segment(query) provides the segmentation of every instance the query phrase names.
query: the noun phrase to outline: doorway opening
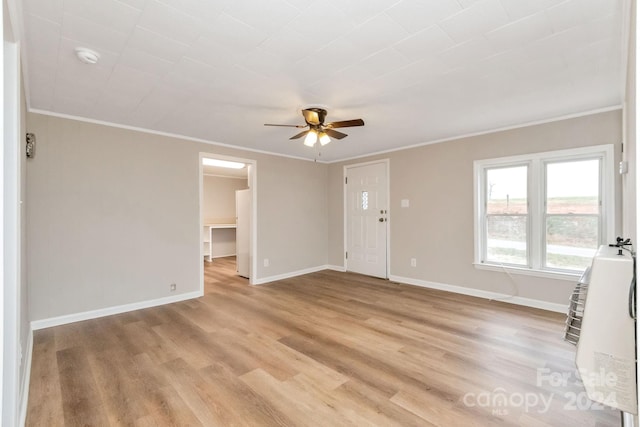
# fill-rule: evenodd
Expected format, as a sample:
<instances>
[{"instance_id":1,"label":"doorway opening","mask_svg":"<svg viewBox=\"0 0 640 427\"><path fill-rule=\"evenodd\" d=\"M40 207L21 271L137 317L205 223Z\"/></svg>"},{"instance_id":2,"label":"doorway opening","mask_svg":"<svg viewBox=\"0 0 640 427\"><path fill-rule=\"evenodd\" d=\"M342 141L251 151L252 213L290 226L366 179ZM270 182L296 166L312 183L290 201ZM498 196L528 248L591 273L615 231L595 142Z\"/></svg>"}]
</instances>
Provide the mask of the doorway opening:
<instances>
[{"instance_id":1,"label":"doorway opening","mask_svg":"<svg viewBox=\"0 0 640 427\"><path fill-rule=\"evenodd\" d=\"M254 219L256 215L256 197L257 165L255 160L227 156L211 153L199 153L199 178L200 244L200 274L201 290L204 294L205 270L208 278L218 277L211 282L233 281L237 283L248 282L252 285L254 281L253 272L257 270L254 265L257 233Z\"/></svg>"}]
</instances>

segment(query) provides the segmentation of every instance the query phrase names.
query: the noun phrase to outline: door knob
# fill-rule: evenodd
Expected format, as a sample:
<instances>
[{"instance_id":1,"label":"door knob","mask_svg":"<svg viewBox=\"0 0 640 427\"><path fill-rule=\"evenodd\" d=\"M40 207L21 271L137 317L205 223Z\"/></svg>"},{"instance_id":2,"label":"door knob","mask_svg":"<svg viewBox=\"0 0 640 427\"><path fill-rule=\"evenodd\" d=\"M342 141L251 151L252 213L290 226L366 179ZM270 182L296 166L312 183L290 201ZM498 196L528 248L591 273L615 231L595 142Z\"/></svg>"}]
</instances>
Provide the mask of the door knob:
<instances>
[{"instance_id":1,"label":"door knob","mask_svg":"<svg viewBox=\"0 0 640 427\"><path fill-rule=\"evenodd\" d=\"M384 218L379 218L379 222L384 222Z\"/></svg>"}]
</instances>

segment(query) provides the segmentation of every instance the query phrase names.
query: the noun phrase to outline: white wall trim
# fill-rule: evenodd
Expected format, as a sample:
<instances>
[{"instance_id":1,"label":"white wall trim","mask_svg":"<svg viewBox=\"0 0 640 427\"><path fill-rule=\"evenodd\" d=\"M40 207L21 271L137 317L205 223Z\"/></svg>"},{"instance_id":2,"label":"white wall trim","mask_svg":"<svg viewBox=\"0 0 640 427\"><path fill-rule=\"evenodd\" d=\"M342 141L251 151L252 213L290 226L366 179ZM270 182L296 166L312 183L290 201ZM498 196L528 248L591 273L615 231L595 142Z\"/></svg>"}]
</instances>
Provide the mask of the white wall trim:
<instances>
[{"instance_id":1,"label":"white wall trim","mask_svg":"<svg viewBox=\"0 0 640 427\"><path fill-rule=\"evenodd\" d=\"M238 255L235 252L233 253L219 255L211 256L212 259L221 258L229 257ZM206 258L205 256L204 258Z\"/></svg>"},{"instance_id":2,"label":"white wall trim","mask_svg":"<svg viewBox=\"0 0 640 427\"><path fill-rule=\"evenodd\" d=\"M339 159L325 162L330 164L356 160L384 154L392 153L424 146L473 137L533 126L545 124L597 114L624 109L622 104L618 104L612 106L571 114L551 118L542 120L522 123L510 126L490 129L472 133L464 134L428 141L412 145L389 149L356 156L348 158Z\"/></svg>"},{"instance_id":3,"label":"white wall trim","mask_svg":"<svg viewBox=\"0 0 640 427\"><path fill-rule=\"evenodd\" d=\"M110 307L94 310L60 316L45 319L35 320L31 322L31 329L35 331L46 328L87 320L113 315L136 310L158 306L201 297L204 295L202 291L196 291L187 293L150 300Z\"/></svg>"},{"instance_id":4,"label":"white wall trim","mask_svg":"<svg viewBox=\"0 0 640 427\"><path fill-rule=\"evenodd\" d=\"M29 99L27 96L28 112L95 124L109 126L129 130L197 142L251 152L326 164L330 164L356 160L373 156L396 152L419 147L461 139L544 124L618 110L623 108L622 103L602 108L564 115L541 120L528 122L459 135L428 141L412 145L394 148L350 157L336 159L330 161L296 156L262 150L218 142L177 134L121 124L44 110L29 107Z\"/></svg>"},{"instance_id":5,"label":"white wall trim","mask_svg":"<svg viewBox=\"0 0 640 427\"><path fill-rule=\"evenodd\" d=\"M344 266L332 265L328 265L327 264L326 269L339 272L346 272L346 267Z\"/></svg>"},{"instance_id":6,"label":"white wall trim","mask_svg":"<svg viewBox=\"0 0 640 427\"><path fill-rule=\"evenodd\" d=\"M21 384L21 390L19 408L19 426L24 427L26 420L28 404L31 370L33 350L33 329L30 328L27 340L27 346L23 361L26 364Z\"/></svg>"},{"instance_id":7,"label":"white wall trim","mask_svg":"<svg viewBox=\"0 0 640 427\"><path fill-rule=\"evenodd\" d=\"M202 243L202 230L204 226L203 208L204 204L204 173L203 158L208 158L231 161L240 162L247 164L249 169L248 174L248 187L251 191L250 214L250 230L249 259L250 267L249 280L251 284L255 284L256 277L258 269L257 263L258 239L258 173L257 169L258 160L204 152L199 153L198 177L199 199L198 211L199 223L199 232L200 260L204 259L204 249ZM200 290L204 293L204 264L200 261Z\"/></svg>"},{"instance_id":8,"label":"white wall trim","mask_svg":"<svg viewBox=\"0 0 640 427\"><path fill-rule=\"evenodd\" d=\"M515 296L459 286L444 284L397 276L390 276L390 280L396 282L404 284L439 290L465 295L518 305L562 313L567 313L568 305L553 303L545 301Z\"/></svg>"},{"instance_id":9,"label":"white wall trim","mask_svg":"<svg viewBox=\"0 0 640 427\"><path fill-rule=\"evenodd\" d=\"M325 265L320 265L322 266L313 267L281 274L262 278L256 280L251 284L256 285L260 285L280 280L291 278L321 271L329 269L329 266Z\"/></svg>"},{"instance_id":10,"label":"white wall trim","mask_svg":"<svg viewBox=\"0 0 640 427\"><path fill-rule=\"evenodd\" d=\"M223 143L174 133L160 131L139 127L121 124L78 116L60 113L40 109L28 108L28 112L44 115L94 124L134 131L167 137L202 143L229 148L237 150L264 154L312 162L316 162L315 158L308 158L256 149L242 146ZM327 162L316 161L322 164Z\"/></svg>"}]
</instances>

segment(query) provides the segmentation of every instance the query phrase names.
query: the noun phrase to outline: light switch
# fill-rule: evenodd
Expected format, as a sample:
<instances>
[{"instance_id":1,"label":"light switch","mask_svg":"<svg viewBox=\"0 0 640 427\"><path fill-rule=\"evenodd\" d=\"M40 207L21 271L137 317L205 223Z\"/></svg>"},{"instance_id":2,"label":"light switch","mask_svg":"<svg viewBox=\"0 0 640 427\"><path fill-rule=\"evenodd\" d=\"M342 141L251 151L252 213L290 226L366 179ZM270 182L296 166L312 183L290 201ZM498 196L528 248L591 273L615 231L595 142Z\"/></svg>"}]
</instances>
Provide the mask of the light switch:
<instances>
[{"instance_id":1,"label":"light switch","mask_svg":"<svg viewBox=\"0 0 640 427\"><path fill-rule=\"evenodd\" d=\"M405 208L409 207L409 199L402 199L401 202L401 207Z\"/></svg>"}]
</instances>

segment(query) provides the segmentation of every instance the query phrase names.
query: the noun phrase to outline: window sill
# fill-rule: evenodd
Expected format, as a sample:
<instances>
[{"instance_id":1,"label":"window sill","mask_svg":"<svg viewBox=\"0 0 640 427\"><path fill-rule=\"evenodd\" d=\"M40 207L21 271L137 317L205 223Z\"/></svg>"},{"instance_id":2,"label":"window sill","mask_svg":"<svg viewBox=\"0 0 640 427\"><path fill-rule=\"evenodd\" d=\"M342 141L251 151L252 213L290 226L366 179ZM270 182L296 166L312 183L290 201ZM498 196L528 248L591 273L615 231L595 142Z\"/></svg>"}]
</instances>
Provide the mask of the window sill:
<instances>
[{"instance_id":1,"label":"window sill","mask_svg":"<svg viewBox=\"0 0 640 427\"><path fill-rule=\"evenodd\" d=\"M582 276L582 272L571 273L569 272L557 272L545 270L540 270L525 268L520 268L512 266L504 266L497 264L478 263L474 263L475 268L483 270L503 272L510 274L515 274L562 280L571 281L577 283Z\"/></svg>"}]
</instances>

